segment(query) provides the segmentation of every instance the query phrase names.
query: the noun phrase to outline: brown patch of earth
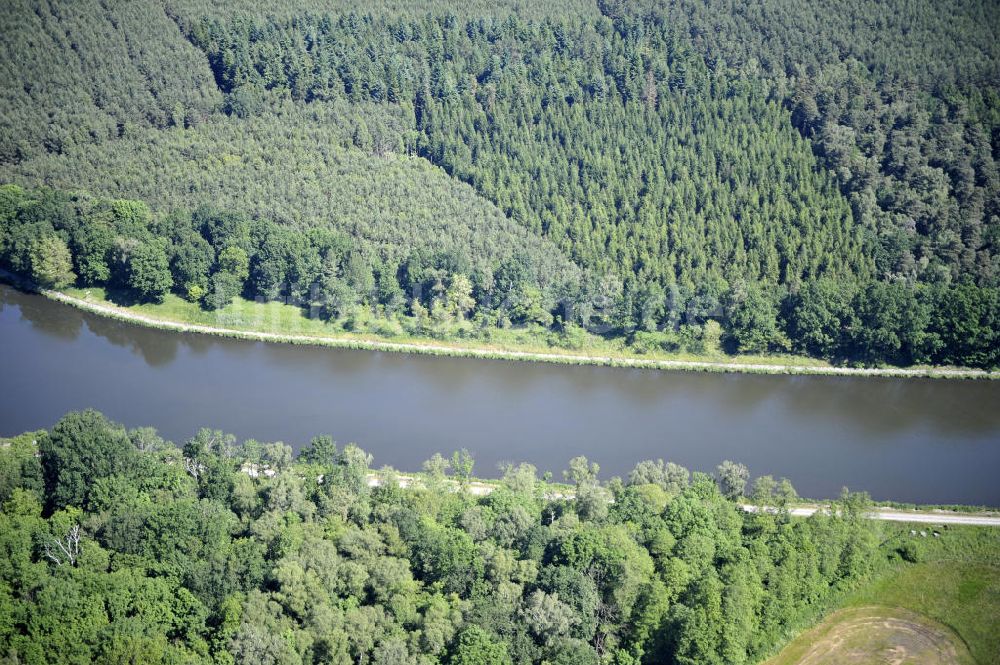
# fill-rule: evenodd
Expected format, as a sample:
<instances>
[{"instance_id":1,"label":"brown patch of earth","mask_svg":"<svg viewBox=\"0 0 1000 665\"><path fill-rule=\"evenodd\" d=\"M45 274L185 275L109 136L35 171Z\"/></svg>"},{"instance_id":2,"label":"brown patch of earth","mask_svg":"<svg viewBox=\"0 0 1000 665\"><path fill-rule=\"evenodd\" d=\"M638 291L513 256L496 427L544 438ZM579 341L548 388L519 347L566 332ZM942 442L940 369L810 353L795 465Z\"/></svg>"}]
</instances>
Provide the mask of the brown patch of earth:
<instances>
[{"instance_id":1,"label":"brown patch of earth","mask_svg":"<svg viewBox=\"0 0 1000 665\"><path fill-rule=\"evenodd\" d=\"M864 607L839 611L831 615L815 628L800 636L772 661L770 665L961 665L973 662L965 645L949 628L923 616L898 608Z\"/></svg>"}]
</instances>

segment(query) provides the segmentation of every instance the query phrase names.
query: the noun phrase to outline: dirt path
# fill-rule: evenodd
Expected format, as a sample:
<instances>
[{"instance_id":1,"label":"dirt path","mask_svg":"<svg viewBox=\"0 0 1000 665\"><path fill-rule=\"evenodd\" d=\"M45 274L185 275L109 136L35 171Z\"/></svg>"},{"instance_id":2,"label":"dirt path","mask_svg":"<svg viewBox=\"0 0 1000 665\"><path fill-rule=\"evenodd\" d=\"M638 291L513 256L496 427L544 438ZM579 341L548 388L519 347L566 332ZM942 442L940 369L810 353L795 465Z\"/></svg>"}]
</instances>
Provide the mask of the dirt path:
<instances>
[{"instance_id":1,"label":"dirt path","mask_svg":"<svg viewBox=\"0 0 1000 665\"><path fill-rule=\"evenodd\" d=\"M920 512L877 508L868 513L869 518L878 520L933 525L963 525L1000 527L1000 517L995 514L967 513L939 510L931 510ZM791 515L799 517L807 517L825 509L816 507L793 507L788 510ZM747 512L755 512L760 509L756 506L742 503L741 508Z\"/></svg>"},{"instance_id":2,"label":"dirt path","mask_svg":"<svg viewBox=\"0 0 1000 665\"><path fill-rule=\"evenodd\" d=\"M966 646L950 629L928 618L900 608L878 607L863 607L843 610L833 613L818 626L800 636L766 665L865 665L872 663L899 665L909 664L936 665L962 665L973 662Z\"/></svg>"},{"instance_id":3,"label":"dirt path","mask_svg":"<svg viewBox=\"0 0 1000 665\"><path fill-rule=\"evenodd\" d=\"M1000 526L1000 516L970 513L966 514L954 512L932 511L924 513L877 509L867 514L870 519L928 524L945 525ZM498 487L494 482L469 481L466 491L475 496L485 496L493 492ZM400 488L421 487L423 482L414 476L403 474L395 474ZM789 510L790 514L797 516L809 516L822 509L813 507L796 507ZM567 491L554 491L546 495L546 499L573 499L573 491ZM369 473L366 480L369 487L377 487L382 483L382 479L378 473ZM740 504L740 508L747 512L756 512L760 508L747 504ZM454 480L449 478L446 482L457 490L459 486Z\"/></svg>"},{"instance_id":4,"label":"dirt path","mask_svg":"<svg viewBox=\"0 0 1000 665\"><path fill-rule=\"evenodd\" d=\"M774 364L622 358L609 356L565 353L550 353L402 342L394 342L372 339L273 333L187 323L139 314L111 304L82 299L57 291L37 289L39 293L53 300L90 312L149 327L182 332L208 334L268 342L295 343L334 347L395 352L447 355L466 357L658 369L758 373L861 376L898 377L971 378L1000 378L1000 372L988 372L983 370L951 368L921 369L893 368L860 368ZM0 269L0 275L15 283L23 284L25 280Z\"/></svg>"}]
</instances>

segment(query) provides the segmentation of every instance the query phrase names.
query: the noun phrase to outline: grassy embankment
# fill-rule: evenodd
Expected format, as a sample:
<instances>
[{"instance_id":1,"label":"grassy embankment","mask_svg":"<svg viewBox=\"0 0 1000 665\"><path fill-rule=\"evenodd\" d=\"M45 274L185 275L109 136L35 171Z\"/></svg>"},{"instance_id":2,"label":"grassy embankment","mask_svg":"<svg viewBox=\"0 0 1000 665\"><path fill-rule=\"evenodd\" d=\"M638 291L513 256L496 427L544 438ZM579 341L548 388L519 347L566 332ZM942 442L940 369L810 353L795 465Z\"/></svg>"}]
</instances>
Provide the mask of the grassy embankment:
<instances>
[{"instance_id":1,"label":"grassy embankment","mask_svg":"<svg viewBox=\"0 0 1000 665\"><path fill-rule=\"evenodd\" d=\"M834 612L814 628L799 635L777 656L768 661L767 665L787 665L816 662L882 662L876 649L884 649L898 627L891 622L908 624L913 631L943 644L942 653L954 649L954 658L940 661L946 663L976 662L980 665L997 665L1000 661L1000 528L956 526L941 530L940 537L911 535L909 525L890 525L886 532L890 542L912 543L916 548L918 562L898 560L883 565L868 583L844 594L829 609ZM808 659L824 641L842 650L833 654L834 660ZM869 660L848 657L847 650L862 650L866 644L872 649ZM914 636L896 633L895 637L906 643ZM924 654L926 661L908 660L901 662L932 662L932 658ZM864 617L866 625L859 629L859 617Z\"/></svg>"},{"instance_id":2,"label":"grassy embankment","mask_svg":"<svg viewBox=\"0 0 1000 665\"><path fill-rule=\"evenodd\" d=\"M621 339L610 340L581 331L571 338L538 327L477 329L471 322L434 324L428 320L422 327L404 324L400 320L362 316L334 322L309 317L303 308L278 302L256 302L239 299L222 310L211 312L170 293L161 304L115 305L101 288L70 289L62 293L44 292L48 296L90 311L152 327L179 329L181 325L206 327L196 332L281 342L438 355L503 359L569 364L776 374L819 374L953 378L998 378L1000 373L960 368L915 367L911 368L854 368L833 366L821 360L787 354L745 355L670 353L656 349L638 349Z\"/></svg>"}]
</instances>

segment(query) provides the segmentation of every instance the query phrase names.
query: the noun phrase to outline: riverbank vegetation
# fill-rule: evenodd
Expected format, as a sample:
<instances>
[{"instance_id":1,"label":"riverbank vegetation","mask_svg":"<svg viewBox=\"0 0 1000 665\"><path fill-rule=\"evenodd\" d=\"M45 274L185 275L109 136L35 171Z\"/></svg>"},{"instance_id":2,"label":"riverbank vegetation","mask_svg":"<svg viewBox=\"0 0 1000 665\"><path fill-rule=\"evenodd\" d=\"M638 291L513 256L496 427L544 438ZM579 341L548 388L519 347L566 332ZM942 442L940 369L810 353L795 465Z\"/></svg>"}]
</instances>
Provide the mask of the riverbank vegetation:
<instances>
[{"instance_id":1,"label":"riverbank vegetation","mask_svg":"<svg viewBox=\"0 0 1000 665\"><path fill-rule=\"evenodd\" d=\"M149 328L274 343L450 357L646 369L757 374L806 374L810 375L993 380L1000 378L1000 372L968 368L932 366L890 367L843 367L800 356L779 354L730 356L715 352L674 352L630 348L623 340L584 335L568 349L562 337L534 326L480 331L461 329L457 338L443 336L439 330L431 338L399 332L404 326L366 325L371 319L336 321L306 318L302 307L276 302L258 302L237 298L222 310L208 311L177 296L168 294L163 303L120 306L109 300L104 289L40 289L36 284L0 269L0 280L63 304L96 315ZM960 506L961 511L979 508Z\"/></svg>"},{"instance_id":2,"label":"riverbank vegetation","mask_svg":"<svg viewBox=\"0 0 1000 665\"><path fill-rule=\"evenodd\" d=\"M1000 545L996 529L950 528L923 539L903 526L864 519L865 496L845 493L836 516L791 517L783 508L795 495L790 483L764 477L748 485L744 466L721 464L716 478L661 461L640 463L627 480L598 481L598 468L580 457L569 462L565 477L573 492L552 491L529 464L507 466L496 490L483 497L456 488L469 487L475 461L465 452L426 461L422 485L401 489L388 469L377 487L368 484L372 458L357 447L319 436L295 455L286 444L245 441L205 429L178 448L148 428L127 430L92 411L68 414L49 431L26 434L0 444L0 606L8 620L0 623L0 653L16 662L110 662L322 663L748 663L763 660L823 613L852 599L889 602L917 588L889 582L956 558L990 572L916 610L945 619L968 643L981 663L991 663L996 613L980 611L996 600L995 573ZM747 513L737 503L743 493L775 512Z\"/></svg>"},{"instance_id":3,"label":"riverbank vegetation","mask_svg":"<svg viewBox=\"0 0 1000 665\"><path fill-rule=\"evenodd\" d=\"M460 336L466 331L536 326L539 345L559 336L571 347L588 332L640 352L793 353L843 365L998 365L1000 203L997 20L987 3L966 0L946 10L929 1L905 6L857 0L838 8L772 0L734 8L708 0L685 2L463 3L424 0L384 6L300 2L291 7L173 0L137 0L125 8L19 0L3 7L5 112L0 119L0 179L26 186L16 197L38 219L16 233L33 234L31 243L0 235L6 267L45 281L110 287L139 300L157 300L170 291L213 310L235 298L291 299L326 316L351 317L418 336ZM81 265L78 250L100 254L108 270ZM72 227L97 229L85 248Z\"/></svg>"},{"instance_id":4,"label":"riverbank vegetation","mask_svg":"<svg viewBox=\"0 0 1000 665\"><path fill-rule=\"evenodd\" d=\"M0 265L46 288L56 288L93 303L110 302L135 314L165 321L294 337L306 335L452 345L474 344L482 352L552 353L643 362L657 360L714 363L720 366L824 367L827 363L787 353L726 355L725 350L733 333L712 319L671 329L635 330L627 334L613 324L618 313L583 303L591 313L587 323L575 317L581 301L565 302L550 311L544 289L572 290L571 280L555 284L551 264L519 250L490 269L488 262L474 268L461 253L430 254L415 249L399 265L381 260L343 234L320 228L298 231L279 224L202 207L192 213L157 216L141 201L96 199L85 195L7 186L0 189ZM939 353L925 362L992 367L996 349L991 344L994 317L1000 307L996 292L961 285L923 292L925 300L888 301L899 316L877 328L859 327L840 333L841 343L869 349L881 339L934 339ZM807 334L804 319L818 324L816 309L799 298L780 322L785 331ZM866 307L859 294L841 303L843 312ZM818 290L843 291L833 281L819 283ZM592 327L603 316L604 326Z\"/></svg>"},{"instance_id":5,"label":"riverbank vegetation","mask_svg":"<svg viewBox=\"0 0 1000 665\"><path fill-rule=\"evenodd\" d=\"M819 371L831 368L829 364L806 357L782 354L728 356L716 347L705 347L696 340L671 352L657 347L629 345L625 339L603 337L583 330L575 331L572 337L536 324L505 327L478 327L468 321L421 321L415 317L398 314L394 318L381 317L363 310L337 318L311 317L305 307L280 301L258 302L239 297L221 310L210 310L174 294L168 294L162 303L138 303L122 306L114 304L119 298L100 287L63 289L66 296L99 308L114 307L110 312L95 310L105 315L126 317L137 316L172 326L185 324L251 334L262 333L275 335L274 341L308 343L309 338L334 345L338 342L384 342L444 351L452 350L455 355L502 356L506 353L531 355L564 357L567 363L598 364L604 362L639 365L667 361L730 365L794 367ZM942 375L994 376L954 369L940 369ZM936 370L928 367L923 369L932 375Z\"/></svg>"}]
</instances>

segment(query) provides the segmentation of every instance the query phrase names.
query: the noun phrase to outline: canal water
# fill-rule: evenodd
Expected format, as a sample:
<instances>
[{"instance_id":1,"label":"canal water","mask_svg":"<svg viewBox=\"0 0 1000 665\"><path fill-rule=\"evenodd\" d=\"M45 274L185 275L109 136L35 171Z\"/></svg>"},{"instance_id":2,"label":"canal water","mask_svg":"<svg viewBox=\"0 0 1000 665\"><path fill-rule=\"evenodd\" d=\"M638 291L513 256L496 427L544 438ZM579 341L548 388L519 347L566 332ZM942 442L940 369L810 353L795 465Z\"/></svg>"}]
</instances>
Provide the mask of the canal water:
<instances>
[{"instance_id":1,"label":"canal water","mask_svg":"<svg viewBox=\"0 0 1000 665\"><path fill-rule=\"evenodd\" d=\"M375 464L415 471L432 453L467 448L475 455L477 476L495 476L499 463L527 461L559 478L573 456L584 455L600 464L602 478L627 474L639 460L660 458L708 472L725 458L747 463L753 475L787 476L803 496L832 499L844 485L882 500L1000 505L1000 382L916 379L708 374L447 358L260 343L154 330L105 319L0 284L0 437L51 426L67 411L92 407L129 426L154 425L163 436L180 444L202 427L221 429L243 438L285 442L298 449L316 434L330 434L341 443L355 442L375 456Z\"/></svg>"}]
</instances>

